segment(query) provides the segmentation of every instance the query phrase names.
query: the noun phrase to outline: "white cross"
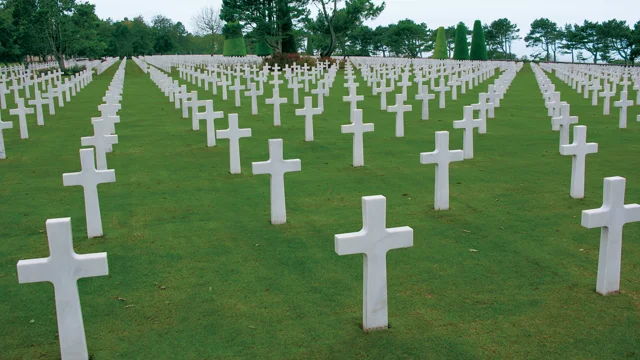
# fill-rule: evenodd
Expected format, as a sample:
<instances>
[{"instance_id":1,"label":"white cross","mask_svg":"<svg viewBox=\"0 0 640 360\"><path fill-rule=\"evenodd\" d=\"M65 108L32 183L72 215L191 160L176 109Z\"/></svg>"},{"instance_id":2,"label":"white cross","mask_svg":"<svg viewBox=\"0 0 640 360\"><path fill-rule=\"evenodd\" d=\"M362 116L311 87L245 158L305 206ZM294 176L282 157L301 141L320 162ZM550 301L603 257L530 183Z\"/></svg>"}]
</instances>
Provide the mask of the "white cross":
<instances>
[{"instance_id":1,"label":"white cross","mask_svg":"<svg viewBox=\"0 0 640 360\"><path fill-rule=\"evenodd\" d=\"M17 264L18 279L20 283L51 282L54 287L58 332L62 359L89 359L77 283L79 279L90 277L104 276L108 275L107 253L97 253L81 255L74 252L73 245L71 222L71 218L47 219L46 226L50 253L49 257L29 260L20 260Z\"/></svg>"},{"instance_id":2,"label":"white cross","mask_svg":"<svg viewBox=\"0 0 640 360\"><path fill-rule=\"evenodd\" d=\"M474 154L473 153L473 129L477 127L479 134L486 133L486 122L481 119L473 119L473 106L465 106L463 109L463 120L454 121L453 125L454 129L463 129L463 145L464 159L472 159Z\"/></svg>"},{"instance_id":3,"label":"white cross","mask_svg":"<svg viewBox=\"0 0 640 360\"><path fill-rule=\"evenodd\" d=\"M55 115L55 95L52 89L49 87L47 92L42 94L47 101L48 108L49 112L49 115Z\"/></svg>"},{"instance_id":4,"label":"white cross","mask_svg":"<svg viewBox=\"0 0 640 360\"><path fill-rule=\"evenodd\" d=\"M560 98L560 92L553 92L550 99L546 104L546 105L548 109L548 116L555 117L557 117L558 113L558 110L561 108L562 104Z\"/></svg>"},{"instance_id":5,"label":"white cross","mask_svg":"<svg viewBox=\"0 0 640 360\"><path fill-rule=\"evenodd\" d=\"M363 134L366 132L374 132L374 124L370 123L363 124L363 112L359 109L351 111L351 120L352 124L341 126L341 133L353 133L353 166L356 167L364 166Z\"/></svg>"},{"instance_id":6,"label":"white cross","mask_svg":"<svg viewBox=\"0 0 640 360\"><path fill-rule=\"evenodd\" d=\"M219 83L222 87L222 96L224 101L226 101L228 97L227 91L227 87L230 83L227 78L227 74L224 74L223 72L221 80L220 79Z\"/></svg>"},{"instance_id":7,"label":"white cross","mask_svg":"<svg viewBox=\"0 0 640 360\"><path fill-rule=\"evenodd\" d=\"M560 131L560 146L567 145L569 144L570 133L569 132L571 124L576 124L579 120L577 116L570 116L570 104L562 104L561 111L561 116L559 117L552 118L552 131Z\"/></svg>"},{"instance_id":8,"label":"white cross","mask_svg":"<svg viewBox=\"0 0 640 360\"><path fill-rule=\"evenodd\" d=\"M266 99L266 104L270 104L274 106L274 126L280 126L281 124L280 109L280 105L283 104L287 103L288 99L286 98L280 98L279 95L279 91L277 87L276 86L273 90L273 97L269 99Z\"/></svg>"},{"instance_id":9,"label":"white cross","mask_svg":"<svg viewBox=\"0 0 640 360\"><path fill-rule=\"evenodd\" d=\"M103 119L93 119L92 122L94 130L94 135L91 137L81 137L81 146L94 146L96 155L97 170L108 170L106 155L109 149L112 149L112 145L118 143L118 135L111 135L107 133L108 129L108 125Z\"/></svg>"},{"instance_id":10,"label":"white cross","mask_svg":"<svg viewBox=\"0 0 640 360\"><path fill-rule=\"evenodd\" d=\"M339 255L363 254L363 330L367 331L379 329L386 329L388 325L387 272L386 256L388 251L395 249L413 247L413 229L409 227L386 228L386 199L383 195L362 197L363 228L359 232L335 235L335 251Z\"/></svg>"},{"instance_id":11,"label":"white cross","mask_svg":"<svg viewBox=\"0 0 640 360\"><path fill-rule=\"evenodd\" d=\"M620 107L619 128L627 128L627 111L628 107L633 106L635 101L627 99L628 93L627 91L621 91L621 97L619 101L614 101L614 107Z\"/></svg>"},{"instance_id":12,"label":"white cross","mask_svg":"<svg viewBox=\"0 0 640 360\"><path fill-rule=\"evenodd\" d=\"M188 97L183 98L182 111L182 115L186 120L189 116L189 110L191 107L192 121L192 130L199 130L199 125L197 122L196 114L198 110L198 91L193 91L188 94Z\"/></svg>"},{"instance_id":13,"label":"white cross","mask_svg":"<svg viewBox=\"0 0 640 360\"><path fill-rule=\"evenodd\" d=\"M114 170L96 170L94 158L94 149L81 149L80 154L82 171L78 173L71 173L63 174L63 186L82 186L84 191L85 210L87 226L87 233L89 238L99 237L103 236L103 232L100 211L97 185L105 183L112 183L116 181Z\"/></svg>"},{"instance_id":14,"label":"white cross","mask_svg":"<svg viewBox=\"0 0 640 360\"><path fill-rule=\"evenodd\" d=\"M602 87L599 79L594 79L594 80L591 86L592 92L592 106L597 106L598 104L599 90L603 88Z\"/></svg>"},{"instance_id":15,"label":"white cross","mask_svg":"<svg viewBox=\"0 0 640 360\"><path fill-rule=\"evenodd\" d=\"M603 115L609 115L610 113L610 100L615 94L616 93L611 91L611 85L606 80L604 84L604 89L600 94L599 96L604 98L604 102Z\"/></svg>"},{"instance_id":16,"label":"white cross","mask_svg":"<svg viewBox=\"0 0 640 360\"><path fill-rule=\"evenodd\" d=\"M35 105L37 121L37 125L42 126L44 125L43 111L42 106L49 103L49 101L42 98L40 92L39 92L36 87L36 91L35 96L33 100L29 100L28 103L30 105Z\"/></svg>"},{"instance_id":17,"label":"white cross","mask_svg":"<svg viewBox=\"0 0 640 360\"><path fill-rule=\"evenodd\" d=\"M299 103L299 90L303 85L297 82L297 78L293 77L291 82L288 84L288 88L293 89L293 104L298 105Z\"/></svg>"},{"instance_id":18,"label":"white cross","mask_svg":"<svg viewBox=\"0 0 640 360\"><path fill-rule=\"evenodd\" d=\"M435 182L434 205L434 210L449 210L449 164L452 162L464 161L464 152L461 150L449 150L449 132L445 131L439 131L435 133L435 151L427 153L420 153L420 164L436 164L435 171Z\"/></svg>"},{"instance_id":19,"label":"white cross","mask_svg":"<svg viewBox=\"0 0 640 360\"><path fill-rule=\"evenodd\" d=\"M249 91L245 92L245 96L251 96L252 111L252 115L258 115L258 106L257 97L259 94L255 83L249 83Z\"/></svg>"},{"instance_id":20,"label":"white cross","mask_svg":"<svg viewBox=\"0 0 640 360\"><path fill-rule=\"evenodd\" d=\"M437 92L440 92L439 97L439 108L443 110L446 106L446 91L450 90L450 88L444 84L444 79L441 78L440 82L438 86L439 87L433 87L432 89Z\"/></svg>"},{"instance_id":21,"label":"white cross","mask_svg":"<svg viewBox=\"0 0 640 360\"><path fill-rule=\"evenodd\" d=\"M381 86L373 90L375 90L374 96L378 92L381 96L380 109L384 111L388 110L387 109L387 93L393 90L391 87L386 86L387 83L385 78L384 77L380 80Z\"/></svg>"},{"instance_id":22,"label":"white cross","mask_svg":"<svg viewBox=\"0 0 640 360\"><path fill-rule=\"evenodd\" d=\"M25 108L25 102L23 98L17 98L15 100L18 108L10 110L10 115L17 115L19 120L20 133L21 139L27 139L29 138L27 122L27 118L26 115L34 113L34 109L30 108Z\"/></svg>"},{"instance_id":23,"label":"white cross","mask_svg":"<svg viewBox=\"0 0 640 360\"><path fill-rule=\"evenodd\" d=\"M238 114L229 114L228 118L229 128L226 130L220 130L216 131L217 137L220 139L229 139L230 143L230 174L240 174L241 172L240 150L239 143L240 138L251 137L252 134L251 129L239 129L238 124Z\"/></svg>"},{"instance_id":24,"label":"white cross","mask_svg":"<svg viewBox=\"0 0 640 360\"><path fill-rule=\"evenodd\" d=\"M479 103L477 104L472 104L473 109L475 112L475 110L479 111L479 115L482 120L486 121L488 116L488 111L490 116L495 107L492 103L488 102L489 97L487 93L480 93L479 96Z\"/></svg>"},{"instance_id":25,"label":"white cross","mask_svg":"<svg viewBox=\"0 0 640 360\"><path fill-rule=\"evenodd\" d=\"M216 139L215 120L224 118L224 112L220 111L216 112L214 111L214 107L213 100L207 100L202 103L205 107L205 111L201 113L196 113L196 122L204 120L206 121L207 135L207 146L212 147L216 146Z\"/></svg>"},{"instance_id":26,"label":"white cross","mask_svg":"<svg viewBox=\"0 0 640 360\"><path fill-rule=\"evenodd\" d=\"M318 108L322 111L320 112L324 112L324 97L329 95L329 91L325 86L325 81L320 79L317 83L317 88L311 91L311 93L318 96Z\"/></svg>"},{"instance_id":27,"label":"white cross","mask_svg":"<svg viewBox=\"0 0 640 360\"><path fill-rule=\"evenodd\" d=\"M424 85L420 93L416 95L415 99L417 100L421 100L422 102L422 120L428 120L429 118L429 100L431 100L435 99L435 94L430 94L428 91L428 86Z\"/></svg>"},{"instance_id":28,"label":"white cross","mask_svg":"<svg viewBox=\"0 0 640 360\"><path fill-rule=\"evenodd\" d=\"M404 112L412 111L412 105L404 105L405 95L401 94L396 94L396 105L387 107L387 111L391 113L396 113L396 137L404 137Z\"/></svg>"},{"instance_id":29,"label":"white cross","mask_svg":"<svg viewBox=\"0 0 640 360\"><path fill-rule=\"evenodd\" d=\"M409 75L411 75L407 72L404 72L402 75L402 81L397 84L401 87L402 87L402 94L404 98L404 100L407 100L407 88L413 84L409 81Z\"/></svg>"},{"instance_id":30,"label":"white cross","mask_svg":"<svg viewBox=\"0 0 640 360\"><path fill-rule=\"evenodd\" d=\"M6 94L9 94L10 92L6 87L6 83L1 81L0 82L0 108L5 110L7 109Z\"/></svg>"},{"instance_id":31,"label":"white cross","mask_svg":"<svg viewBox=\"0 0 640 360\"><path fill-rule=\"evenodd\" d=\"M359 101L363 101L365 97L361 95L357 95L357 85L354 84L354 86L350 86L349 89L349 96L343 96L343 101L346 102L350 102L350 111L356 110L357 108L357 102Z\"/></svg>"},{"instance_id":32,"label":"white cross","mask_svg":"<svg viewBox=\"0 0 640 360\"><path fill-rule=\"evenodd\" d=\"M13 124L11 121L3 122L1 118L1 113L0 115L0 159L6 159L6 154L4 140L3 130L13 128Z\"/></svg>"},{"instance_id":33,"label":"white cross","mask_svg":"<svg viewBox=\"0 0 640 360\"><path fill-rule=\"evenodd\" d=\"M604 179L603 206L598 209L586 210L582 212L582 226L588 228L601 227L600 245L596 291L604 296L619 291L620 285L620 278L622 243L622 231L625 224L640 221L640 204L624 205L626 179L621 177L610 177Z\"/></svg>"},{"instance_id":34,"label":"white cross","mask_svg":"<svg viewBox=\"0 0 640 360\"><path fill-rule=\"evenodd\" d=\"M586 143L587 133L587 126L576 126L572 129L574 130L573 142L574 143L560 146L560 155L572 156L571 190L569 191L572 198L580 199L584 198L585 177L586 159L586 155L596 153L598 152L598 143Z\"/></svg>"},{"instance_id":35,"label":"white cross","mask_svg":"<svg viewBox=\"0 0 640 360\"><path fill-rule=\"evenodd\" d=\"M304 108L295 110L296 116L305 116L305 141L309 142L314 141L313 116L322 114L321 108L313 108L313 97L305 97L304 102Z\"/></svg>"},{"instance_id":36,"label":"white cross","mask_svg":"<svg viewBox=\"0 0 640 360\"><path fill-rule=\"evenodd\" d=\"M230 87L230 91L231 90L235 92L235 106L240 108L241 104L241 96L240 98L241 91L246 89L247 88L243 85L242 85L239 78L236 78L233 86Z\"/></svg>"},{"instance_id":37,"label":"white cross","mask_svg":"<svg viewBox=\"0 0 640 360\"><path fill-rule=\"evenodd\" d=\"M269 153L270 157L268 161L264 162L252 162L252 171L254 175L263 174L270 174L271 178L270 182L271 194L271 223L275 225L286 223L285 186L284 188L284 174L288 172L296 172L301 171L301 162L299 159L287 160L283 160L283 139L269 139Z\"/></svg>"}]
</instances>

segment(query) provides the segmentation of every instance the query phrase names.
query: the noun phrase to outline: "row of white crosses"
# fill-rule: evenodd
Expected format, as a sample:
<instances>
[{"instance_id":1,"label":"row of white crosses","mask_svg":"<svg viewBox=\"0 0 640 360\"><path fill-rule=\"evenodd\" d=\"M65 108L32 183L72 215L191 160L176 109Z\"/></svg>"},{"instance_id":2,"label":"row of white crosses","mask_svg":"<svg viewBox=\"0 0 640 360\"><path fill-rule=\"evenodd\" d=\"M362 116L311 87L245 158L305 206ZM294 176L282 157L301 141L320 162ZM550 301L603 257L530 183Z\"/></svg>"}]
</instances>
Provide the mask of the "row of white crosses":
<instances>
[{"instance_id":1,"label":"row of white crosses","mask_svg":"<svg viewBox=\"0 0 640 360\"><path fill-rule=\"evenodd\" d=\"M215 120L224 118L224 113L220 111L214 111L214 107L213 100L198 100L197 90L187 94L186 85L180 86L178 81L174 80L172 77L153 67L147 67L151 79L176 107L183 109L183 117L188 117L189 108L192 114L192 130L199 131L199 124L202 120L206 121L207 143L208 148L216 146L216 139L229 139L230 174L241 174L240 139L243 138L251 137L251 129L242 129L238 127L238 114L228 114L228 121L229 128L225 130L215 130ZM144 66L138 58L136 62L139 66ZM205 112L199 112L199 108L204 106Z\"/></svg>"},{"instance_id":2,"label":"row of white crosses","mask_svg":"<svg viewBox=\"0 0 640 360\"><path fill-rule=\"evenodd\" d=\"M582 226L589 228L601 228L601 232L596 290L599 294L606 295L618 292L620 288L621 256L622 248L622 229L625 224L633 222L640 222L640 204L625 205L624 197L626 184L626 179L621 177L609 177L604 179L603 206L598 209L587 210L582 212ZM564 102L561 111L561 115L553 120L555 125L565 127L566 134L561 136L561 141L567 142L560 145L560 154L572 156L571 197L576 198L584 198L585 158L587 154L598 153L598 143L586 143L587 126L574 126L574 142L568 145L568 129L571 123L577 123L578 118L569 116L570 106ZM553 92L553 85L544 72L537 65L531 64L543 94L547 92ZM559 102L559 93L553 97Z\"/></svg>"},{"instance_id":3,"label":"row of white crosses","mask_svg":"<svg viewBox=\"0 0 640 360\"><path fill-rule=\"evenodd\" d=\"M57 96L59 108L64 106L64 101L68 101L93 80L93 73L89 70L84 70L62 83L62 75L60 71L44 73L39 77L35 74L28 71L21 74L12 73L10 78L6 78L0 81L0 105L4 110L9 106L6 96L12 92L16 108L8 110L10 115L17 116L20 133L20 138L24 140L29 139L28 124L28 115L36 114L36 122L38 126L45 126L43 106L48 106L48 115L55 115L55 100ZM3 122L0 117L0 159L6 159L6 153L3 130L13 128L13 124L10 120ZM25 98L20 96L20 90L24 91ZM40 90L46 87L48 91L44 93ZM12 85L6 87L10 80ZM65 93L67 98L62 99ZM27 107L29 105L35 108Z\"/></svg>"},{"instance_id":4,"label":"row of white crosses","mask_svg":"<svg viewBox=\"0 0 640 360\"><path fill-rule=\"evenodd\" d=\"M592 106L598 106L598 98L603 98L603 115L610 115L611 98L616 96L618 87L621 88L619 100L614 102L614 107L619 108L619 128L627 128L628 116L628 108L636 105L640 105L640 75L636 70L636 77L632 76L632 68L622 67L607 67L592 65L574 65L552 64L545 64L540 67L549 72L554 71L558 78L574 88L579 93L584 93L584 99L588 98L591 91ZM635 101L629 99L631 89L635 90L637 95ZM637 120L640 121L640 114Z\"/></svg>"},{"instance_id":5,"label":"row of white crosses","mask_svg":"<svg viewBox=\"0 0 640 360\"><path fill-rule=\"evenodd\" d=\"M87 347L77 281L83 278L108 275L107 253L98 253L82 255L75 253L73 247L71 218L60 218L46 220L46 229L50 252L50 257L30 260L20 260L17 264L18 279L20 283L51 282L54 287L56 310L61 356L63 360L87 360L89 356ZM99 184L115 182L115 170L100 169L106 166L106 161L101 158L112 144L117 143L117 135L111 135L107 118L116 116L121 97L126 63L126 58L116 72L105 96L106 103L100 106L102 117L93 119L94 137L82 138L82 146L95 146L95 153L98 157L98 169L95 161L93 148L80 150L82 172L63 174L63 186L82 186L84 191L85 210L87 221L87 233L89 238L103 235L97 188Z\"/></svg>"}]
</instances>

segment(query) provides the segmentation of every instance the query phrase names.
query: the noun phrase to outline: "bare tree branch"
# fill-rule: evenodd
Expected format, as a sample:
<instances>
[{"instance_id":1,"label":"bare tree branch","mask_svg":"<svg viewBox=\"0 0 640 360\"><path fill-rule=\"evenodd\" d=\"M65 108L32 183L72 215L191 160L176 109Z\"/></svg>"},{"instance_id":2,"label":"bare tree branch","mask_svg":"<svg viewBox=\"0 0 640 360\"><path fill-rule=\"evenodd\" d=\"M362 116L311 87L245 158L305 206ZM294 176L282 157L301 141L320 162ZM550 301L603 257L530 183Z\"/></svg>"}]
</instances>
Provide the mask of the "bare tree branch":
<instances>
[{"instance_id":1,"label":"bare tree branch","mask_svg":"<svg viewBox=\"0 0 640 360\"><path fill-rule=\"evenodd\" d=\"M211 6L206 6L201 8L197 14L192 18L192 22L194 27L194 33L197 35L206 35L221 34L223 25L223 23L219 16L220 14L219 10Z\"/></svg>"}]
</instances>

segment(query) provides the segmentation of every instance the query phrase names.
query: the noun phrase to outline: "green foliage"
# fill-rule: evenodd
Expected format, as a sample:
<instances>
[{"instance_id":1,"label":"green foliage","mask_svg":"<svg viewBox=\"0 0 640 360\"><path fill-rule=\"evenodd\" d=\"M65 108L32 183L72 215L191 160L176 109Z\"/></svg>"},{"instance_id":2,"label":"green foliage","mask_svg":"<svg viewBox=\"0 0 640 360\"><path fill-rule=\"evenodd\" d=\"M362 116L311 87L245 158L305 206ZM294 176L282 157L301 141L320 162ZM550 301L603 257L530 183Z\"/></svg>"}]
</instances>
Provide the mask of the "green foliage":
<instances>
[{"instance_id":1,"label":"green foliage","mask_svg":"<svg viewBox=\"0 0 640 360\"><path fill-rule=\"evenodd\" d=\"M485 40L484 30L480 21L481 20L475 20L474 24L470 54L470 60L480 60L484 61L488 60L487 48Z\"/></svg>"},{"instance_id":2,"label":"green foliage","mask_svg":"<svg viewBox=\"0 0 640 360\"><path fill-rule=\"evenodd\" d=\"M293 52L297 52L297 46L293 37L293 23L308 15L308 11L307 7L309 0L266 0L262 1L248 0L223 0L220 16L223 21L230 22L237 21L248 28L252 28L255 33L255 37L264 39L274 52L282 52L286 50Z\"/></svg>"},{"instance_id":3,"label":"green foliage","mask_svg":"<svg viewBox=\"0 0 640 360\"><path fill-rule=\"evenodd\" d=\"M369 53L372 46L367 38L360 36L366 33L361 31L365 21L377 18L384 9L386 5L383 1L380 5L376 5L372 0L350 0L344 2L344 7L334 7L334 1L330 0L311 0L320 10L315 20L306 22L306 28L312 35L315 47L319 49L322 57L330 57L336 52L346 55L354 49L349 47L348 44L355 40L361 44L355 48L356 53ZM366 47L361 45L367 43Z\"/></svg>"},{"instance_id":4,"label":"green foliage","mask_svg":"<svg viewBox=\"0 0 640 360\"><path fill-rule=\"evenodd\" d=\"M558 44L561 38L561 32L556 23L546 18L541 18L533 21L531 25L531 28L528 34L524 39L527 44L527 47L539 47L545 55L547 61L556 61L556 55Z\"/></svg>"},{"instance_id":5,"label":"green foliage","mask_svg":"<svg viewBox=\"0 0 640 360\"><path fill-rule=\"evenodd\" d=\"M486 43L488 46L489 59L497 59L514 60L516 55L513 55L511 49L513 41L521 38L518 36L519 30L516 24L512 23L509 19L505 18L494 20L490 25L485 26L484 33Z\"/></svg>"},{"instance_id":6,"label":"green foliage","mask_svg":"<svg viewBox=\"0 0 640 360\"><path fill-rule=\"evenodd\" d=\"M273 52L264 39L262 39L257 41L255 48L255 54L258 56L268 56L273 54Z\"/></svg>"},{"instance_id":7,"label":"green foliage","mask_svg":"<svg viewBox=\"0 0 640 360\"><path fill-rule=\"evenodd\" d=\"M313 41L310 36L307 38L306 47L306 54L310 56L313 56L315 52Z\"/></svg>"},{"instance_id":8,"label":"green foliage","mask_svg":"<svg viewBox=\"0 0 640 360\"><path fill-rule=\"evenodd\" d=\"M85 70L86 70L86 66L76 65L75 66L67 67L64 72L63 75L68 76L72 76Z\"/></svg>"},{"instance_id":9,"label":"green foliage","mask_svg":"<svg viewBox=\"0 0 640 360\"><path fill-rule=\"evenodd\" d=\"M436 39L433 56L434 59L448 59L447 43L445 29L444 27L440 27L437 31Z\"/></svg>"},{"instance_id":10,"label":"green foliage","mask_svg":"<svg viewBox=\"0 0 640 360\"><path fill-rule=\"evenodd\" d=\"M592 22L585 19L583 25L577 25L576 29L579 45L581 49L586 51L590 54L594 64L598 62L599 59L607 58L607 55L610 51L606 32L604 26L597 22Z\"/></svg>"},{"instance_id":11,"label":"green foliage","mask_svg":"<svg viewBox=\"0 0 640 360\"><path fill-rule=\"evenodd\" d=\"M427 42L428 38L428 29L426 23L416 24L413 20L406 19L400 21L394 25L389 25L384 36L386 37L385 42L388 44L389 52L395 56L404 57L416 58L421 56L423 52L431 51L430 43Z\"/></svg>"},{"instance_id":12,"label":"green foliage","mask_svg":"<svg viewBox=\"0 0 640 360\"><path fill-rule=\"evenodd\" d=\"M237 38L227 39L224 41L224 45L223 56L237 56L242 57L247 55L247 51L245 41L243 37Z\"/></svg>"},{"instance_id":13,"label":"green foliage","mask_svg":"<svg viewBox=\"0 0 640 360\"><path fill-rule=\"evenodd\" d=\"M464 23L460 22L457 27L456 32L455 46L454 55L454 60L469 60L469 46L468 42L467 37L468 30Z\"/></svg>"}]
</instances>

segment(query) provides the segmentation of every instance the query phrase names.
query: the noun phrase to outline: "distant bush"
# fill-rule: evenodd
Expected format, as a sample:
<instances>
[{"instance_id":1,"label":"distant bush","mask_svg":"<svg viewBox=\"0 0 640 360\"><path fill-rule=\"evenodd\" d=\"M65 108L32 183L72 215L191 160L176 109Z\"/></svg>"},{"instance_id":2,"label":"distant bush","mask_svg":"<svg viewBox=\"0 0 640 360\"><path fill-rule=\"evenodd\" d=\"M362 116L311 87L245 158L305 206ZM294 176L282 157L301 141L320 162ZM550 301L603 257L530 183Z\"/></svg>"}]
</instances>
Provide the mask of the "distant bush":
<instances>
[{"instance_id":1,"label":"distant bush","mask_svg":"<svg viewBox=\"0 0 640 360\"><path fill-rule=\"evenodd\" d=\"M243 27L237 22L228 22L223 28L224 41L223 56L240 56L242 57L247 55L247 51L245 42L242 31Z\"/></svg>"},{"instance_id":2,"label":"distant bush","mask_svg":"<svg viewBox=\"0 0 640 360\"><path fill-rule=\"evenodd\" d=\"M72 76L85 70L86 70L86 66L83 66L78 65L74 66L68 67L63 71L63 75L68 76ZM47 71L49 70L45 70L45 72Z\"/></svg>"}]
</instances>

